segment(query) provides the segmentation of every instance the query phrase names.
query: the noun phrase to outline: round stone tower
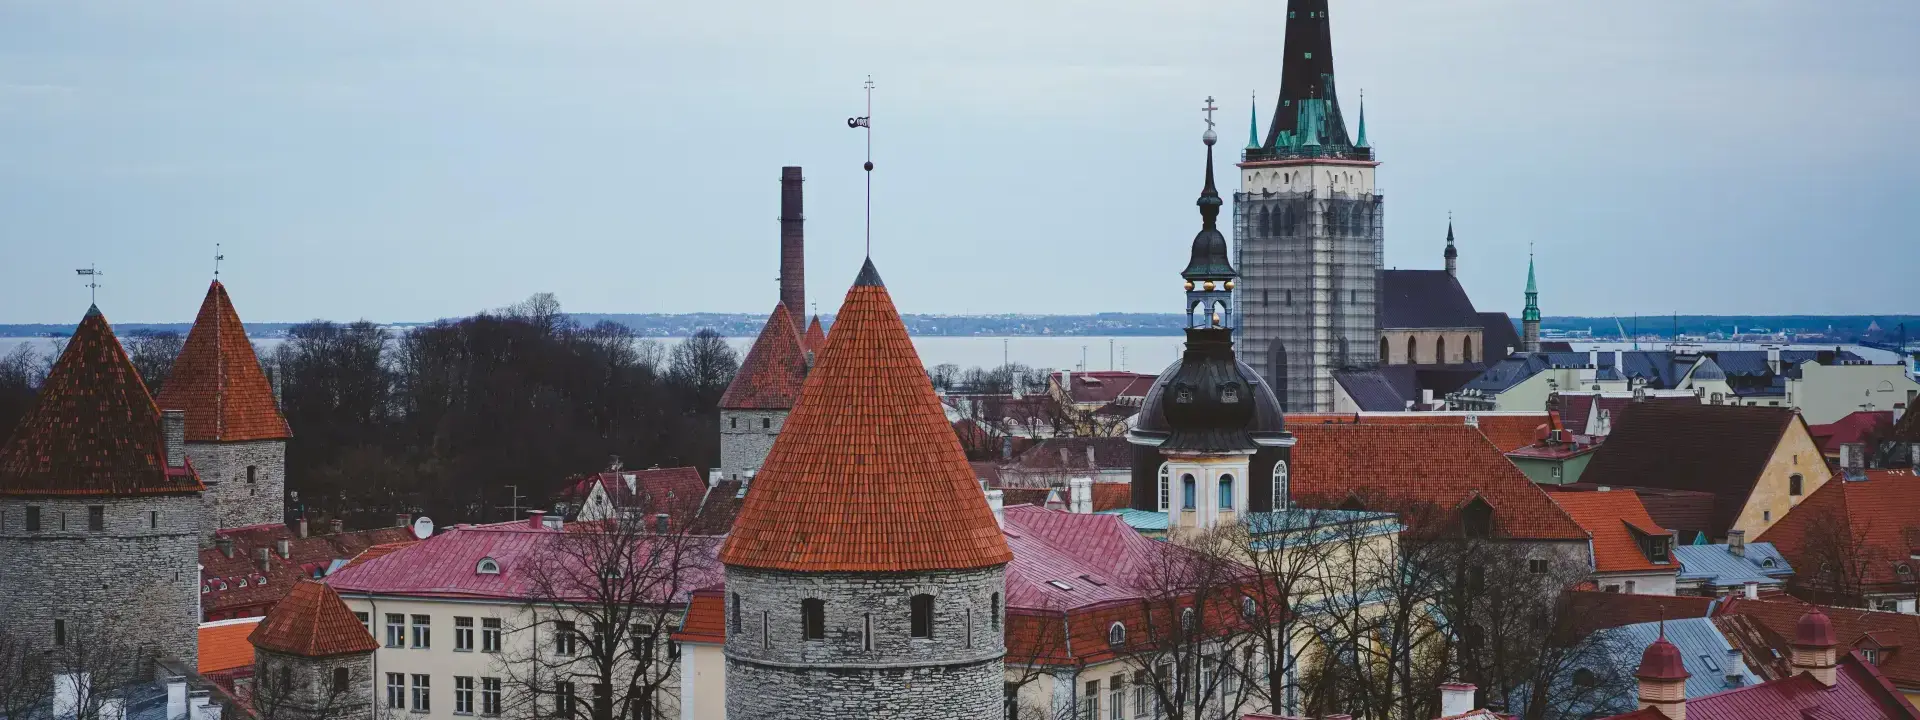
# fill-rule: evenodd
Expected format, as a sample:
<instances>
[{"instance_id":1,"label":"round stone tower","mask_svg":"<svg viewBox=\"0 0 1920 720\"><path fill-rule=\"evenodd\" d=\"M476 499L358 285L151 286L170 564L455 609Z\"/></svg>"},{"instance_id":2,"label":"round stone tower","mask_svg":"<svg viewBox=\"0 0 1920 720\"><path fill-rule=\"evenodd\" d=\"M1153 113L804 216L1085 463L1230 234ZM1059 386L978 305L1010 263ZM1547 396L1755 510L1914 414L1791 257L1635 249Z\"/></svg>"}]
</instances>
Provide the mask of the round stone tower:
<instances>
[{"instance_id":1,"label":"round stone tower","mask_svg":"<svg viewBox=\"0 0 1920 720\"><path fill-rule=\"evenodd\" d=\"M889 717L984 720L1003 717L1004 567L1012 555L875 268L869 260L851 290L785 427L756 477L721 555L727 586L727 716L735 720Z\"/></svg>"},{"instance_id":2,"label":"round stone tower","mask_svg":"<svg viewBox=\"0 0 1920 720\"><path fill-rule=\"evenodd\" d=\"M108 650L132 659L172 658L193 667L197 660L198 591L197 544L202 486L184 452L184 418L180 412L161 414L99 309L91 308L50 372L36 400L0 451L0 569L0 594L8 610L0 615L0 628L42 649Z\"/></svg>"}]
</instances>

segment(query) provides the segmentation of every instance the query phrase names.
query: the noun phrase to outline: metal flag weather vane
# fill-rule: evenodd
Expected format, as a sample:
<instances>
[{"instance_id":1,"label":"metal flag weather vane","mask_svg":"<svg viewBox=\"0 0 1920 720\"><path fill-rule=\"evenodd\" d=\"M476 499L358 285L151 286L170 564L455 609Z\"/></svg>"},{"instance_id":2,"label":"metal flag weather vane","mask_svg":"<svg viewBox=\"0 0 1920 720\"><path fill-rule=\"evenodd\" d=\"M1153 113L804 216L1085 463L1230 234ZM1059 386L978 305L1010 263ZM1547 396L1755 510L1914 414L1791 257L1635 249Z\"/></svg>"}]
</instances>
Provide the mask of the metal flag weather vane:
<instances>
[{"instance_id":1,"label":"metal flag weather vane","mask_svg":"<svg viewBox=\"0 0 1920 720\"><path fill-rule=\"evenodd\" d=\"M90 304L97 304L97 290L100 285L97 278L105 274L101 271L98 271L96 267L91 266L87 268L76 269L77 275L88 278L89 282L84 285L90 289Z\"/></svg>"},{"instance_id":2,"label":"metal flag weather vane","mask_svg":"<svg viewBox=\"0 0 1920 720\"><path fill-rule=\"evenodd\" d=\"M866 143L866 160L863 166L866 174L866 255L871 256L871 209L872 171L874 167L872 160L872 136L871 132L872 92L875 86L870 75L863 85L867 96L867 115L847 118L847 127L858 129L863 128L867 130Z\"/></svg>"},{"instance_id":3,"label":"metal flag weather vane","mask_svg":"<svg viewBox=\"0 0 1920 720\"><path fill-rule=\"evenodd\" d=\"M220 264L224 259L224 255L221 251L221 244L216 242L216 254L214 260L214 274L215 279L218 279L220 272Z\"/></svg>"}]
</instances>

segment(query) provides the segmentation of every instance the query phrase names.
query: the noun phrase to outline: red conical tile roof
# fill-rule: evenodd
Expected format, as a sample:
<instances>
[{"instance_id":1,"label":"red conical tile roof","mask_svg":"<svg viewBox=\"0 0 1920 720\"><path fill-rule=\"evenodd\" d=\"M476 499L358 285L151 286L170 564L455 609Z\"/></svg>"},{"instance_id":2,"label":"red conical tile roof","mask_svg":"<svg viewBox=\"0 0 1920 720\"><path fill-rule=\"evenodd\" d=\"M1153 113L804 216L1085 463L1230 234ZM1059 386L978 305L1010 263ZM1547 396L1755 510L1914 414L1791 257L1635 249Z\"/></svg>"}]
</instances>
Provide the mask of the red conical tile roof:
<instances>
[{"instance_id":1,"label":"red conical tile roof","mask_svg":"<svg viewBox=\"0 0 1920 720\"><path fill-rule=\"evenodd\" d=\"M323 657L376 650L379 646L369 632L330 586L309 579L298 582L284 598L278 601L247 639L257 648L304 657Z\"/></svg>"},{"instance_id":2,"label":"red conical tile roof","mask_svg":"<svg viewBox=\"0 0 1920 720\"><path fill-rule=\"evenodd\" d=\"M173 369L155 401L164 409L186 410L186 439L191 442L230 442L289 438L290 430L274 399L270 385L253 350L252 345L223 285L217 279L210 287Z\"/></svg>"},{"instance_id":3,"label":"red conical tile roof","mask_svg":"<svg viewBox=\"0 0 1920 720\"><path fill-rule=\"evenodd\" d=\"M719 402L719 407L727 409L791 409L798 398L807 374L806 358L790 315L783 304L776 304L765 325L744 359L738 372Z\"/></svg>"},{"instance_id":4,"label":"red conical tile roof","mask_svg":"<svg viewBox=\"0 0 1920 720\"><path fill-rule=\"evenodd\" d=\"M756 478L720 555L726 565L804 572L903 572L990 567L1010 562L1012 555L886 289L869 261L847 294L831 336L818 356L799 399Z\"/></svg>"},{"instance_id":5,"label":"red conical tile roof","mask_svg":"<svg viewBox=\"0 0 1920 720\"><path fill-rule=\"evenodd\" d=\"M802 340L803 349L816 353L825 347L826 335L818 315L814 314Z\"/></svg>"},{"instance_id":6,"label":"red conical tile roof","mask_svg":"<svg viewBox=\"0 0 1920 720\"><path fill-rule=\"evenodd\" d=\"M0 494L47 495L102 495L195 492L205 489L189 466L167 468L160 411L98 307L91 307L46 378L32 408L24 415L0 453Z\"/></svg>"}]
</instances>

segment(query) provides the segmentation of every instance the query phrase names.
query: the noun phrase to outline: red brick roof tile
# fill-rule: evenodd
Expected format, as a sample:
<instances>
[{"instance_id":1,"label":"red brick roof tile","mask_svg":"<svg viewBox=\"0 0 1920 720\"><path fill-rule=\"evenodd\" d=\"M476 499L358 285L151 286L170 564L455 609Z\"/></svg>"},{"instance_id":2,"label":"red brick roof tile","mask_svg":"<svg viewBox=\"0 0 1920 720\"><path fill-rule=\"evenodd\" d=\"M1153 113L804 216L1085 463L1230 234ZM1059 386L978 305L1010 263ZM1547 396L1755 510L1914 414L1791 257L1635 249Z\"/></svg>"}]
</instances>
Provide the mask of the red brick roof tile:
<instances>
[{"instance_id":1,"label":"red brick roof tile","mask_svg":"<svg viewBox=\"0 0 1920 720\"><path fill-rule=\"evenodd\" d=\"M1648 559L1640 544L1639 534L1667 537L1668 532L1652 519L1636 493L1629 489L1605 492L1580 492L1550 493L1550 497L1582 527L1592 534L1595 570L1602 573L1668 570L1678 569L1673 563L1655 564Z\"/></svg>"},{"instance_id":2,"label":"red brick roof tile","mask_svg":"<svg viewBox=\"0 0 1920 720\"><path fill-rule=\"evenodd\" d=\"M824 348L826 340L826 335L818 315L814 315L802 339L802 346L804 350L811 352L817 352Z\"/></svg>"},{"instance_id":3,"label":"red brick roof tile","mask_svg":"<svg viewBox=\"0 0 1920 720\"><path fill-rule=\"evenodd\" d=\"M211 285L182 350L156 400L160 408L186 410L186 440L193 442L232 442L289 438L291 434L244 328L223 285L216 279Z\"/></svg>"},{"instance_id":4,"label":"red brick roof tile","mask_svg":"<svg viewBox=\"0 0 1920 720\"><path fill-rule=\"evenodd\" d=\"M198 629L197 672L204 675L241 668L251 668L254 662L254 647L247 639L261 621L260 617L202 623Z\"/></svg>"},{"instance_id":5,"label":"red brick roof tile","mask_svg":"<svg viewBox=\"0 0 1920 720\"><path fill-rule=\"evenodd\" d=\"M1820 544L1817 527L1837 521L1846 525L1845 533L1829 536L1833 539L1857 538L1859 551L1852 561L1861 566L1858 580L1871 590L1878 585L1897 585L1902 587L1887 589L1911 592L1920 563L1911 558L1920 547L1920 479L1909 469L1867 470L1866 480L1849 482L1837 477L1819 487L1755 540L1773 543L1786 559L1800 569L1802 582L1816 579L1822 560L1814 548ZM1910 571L1901 575L1897 569L1904 564Z\"/></svg>"},{"instance_id":6,"label":"red brick roof tile","mask_svg":"<svg viewBox=\"0 0 1920 720\"><path fill-rule=\"evenodd\" d=\"M1010 551L887 290L869 260L847 295L826 346L819 354L798 401L754 482L720 556L727 565L796 571L900 572L991 567L1010 561Z\"/></svg>"},{"instance_id":7,"label":"red brick roof tile","mask_svg":"<svg viewBox=\"0 0 1920 720\"><path fill-rule=\"evenodd\" d=\"M1703 529L1710 538L1725 537L1785 433L1801 419L1789 408L1711 405L1690 403L1633 403L1613 421L1614 427L1581 476L1582 482L1602 485L1647 487L1712 492L1717 497L1713 523Z\"/></svg>"},{"instance_id":8,"label":"red brick roof tile","mask_svg":"<svg viewBox=\"0 0 1920 720\"><path fill-rule=\"evenodd\" d=\"M1493 508L1495 536L1518 539L1587 540L1587 533L1514 465L1479 430L1463 425L1347 424L1292 423L1288 427L1298 440L1293 450L1292 493L1296 502L1305 507L1337 508L1354 496L1364 501L1382 500L1428 504L1441 511L1456 511L1477 495Z\"/></svg>"},{"instance_id":9,"label":"red brick roof tile","mask_svg":"<svg viewBox=\"0 0 1920 720\"><path fill-rule=\"evenodd\" d=\"M693 592L678 631L672 634L672 639L681 642L720 644L725 642L726 631L724 589L720 588L710 588Z\"/></svg>"},{"instance_id":10,"label":"red brick roof tile","mask_svg":"<svg viewBox=\"0 0 1920 720\"><path fill-rule=\"evenodd\" d=\"M800 338L784 305L776 304L765 325L748 352L733 380L719 401L719 407L727 409L791 409L797 400L807 375L807 364Z\"/></svg>"},{"instance_id":11,"label":"red brick roof tile","mask_svg":"<svg viewBox=\"0 0 1920 720\"><path fill-rule=\"evenodd\" d=\"M1537 440L1536 431L1542 424L1551 424L1555 421L1549 413L1384 412L1363 413L1288 413L1285 418L1289 428L1307 424L1454 425L1474 424L1486 438L1503 452L1509 452L1531 445Z\"/></svg>"},{"instance_id":12,"label":"red brick roof tile","mask_svg":"<svg viewBox=\"0 0 1920 720\"><path fill-rule=\"evenodd\" d=\"M1902 687L1920 688L1920 617L1898 613L1824 606L1822 610L1831 624L1842 654L1865 647L1880 647L1879 670ZM1714 617L1741 616L1749 618L1769 631L1760 639L1773 648L1773 655L1785 658L1795 637L1800 619L1812 605L1791 597L1782 596L1770 599L1751 600L1735 597L1722 602L1714 611ZM1757 649L1742 647L1743 651L1753 652Z\"/></svg>"},{"instance_id":13,"label":"red brick roof tile","mask_svg":"<svg viewBox=\"0 0 1920 720\"><path fill-rule=\"evenodd\" d=\"M305 657L322 657L361 652L371 652L379 647L366 628L348 608L332 588L319 582L301 581L274 608L248 638L256 648Z\"/></svg>"},{"instance_id":14,"label":"red brick roof tile","mask_svg":"<svg viewBox=\"0 0 1920 720\"><path fill-rule=\"evenodd\" d=\"M167 467L161 414L102 313L91 307L46 378L32 408L23 416L6 445L0 448L0 494L49 495L103 495L198 492L204 489L189 463L177 468Z\"/></svg>"}]
</instances>

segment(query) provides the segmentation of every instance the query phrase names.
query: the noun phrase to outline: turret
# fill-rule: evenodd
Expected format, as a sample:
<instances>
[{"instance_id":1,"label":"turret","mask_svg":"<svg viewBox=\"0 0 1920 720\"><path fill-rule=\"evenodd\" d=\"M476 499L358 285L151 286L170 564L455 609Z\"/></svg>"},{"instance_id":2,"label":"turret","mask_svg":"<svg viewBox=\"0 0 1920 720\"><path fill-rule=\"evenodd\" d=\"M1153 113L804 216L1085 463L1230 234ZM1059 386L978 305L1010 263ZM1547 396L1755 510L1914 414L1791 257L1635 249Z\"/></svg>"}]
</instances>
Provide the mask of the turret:
<instances>
[{"instance_id":1,"label":"turret","mask_svg":"<svg viewBox=\"0 0 1920 720\"><path fill-rule=\"evenodd\" d=\"M1541 319L1541 314L1538 304L1538 294L1532 253L1530 251L1528 274L1525 295L1525 306L1522 313L1523 335L1522 339L1525 352L1532 353L1540 352L1539 328ZM1451 270L1451 259L1449 265Z\"/></svg>"},{"instance_id":2,"label":"turret","mask_svg":"<svg viewBox=\"0 0 1920 720\"><path fill-rule=\"evenodd\" d=\"M1450 219L1447 231L1446 244L1443 254L1446 272L1450 276L1457 277L1457 258L1458 254L1455 244L1455 238L1453 225Z\"/></svg>"},{"instance_id":3,"label":"turret","mask_svg":"<svg viewBox=\"0 0 1920 720\"><path fill-rule=\"evenodd\" d=\"M1659 637L1645 650L1639 667L1635 675L1639 688L1639 709L1654 708L1670 720L1685 720L1685 682L1690 675L1685 670L1681 651L1664 637L1664 622L1662 622Z\"/></svg>"},{"instance_id":4,"label":"turret","mask_svg":"<svg viewBox=\"0 0 1920 720\"><path fill-rule=\"evenodd\" d=\"M1796 673L1806 672L1824 686L1831 687L1836 681L1837 638L1830 619L1817 607L1810 607L1798 621L1791 651L1791 668Z\"/></svg>"}]
</instances>

